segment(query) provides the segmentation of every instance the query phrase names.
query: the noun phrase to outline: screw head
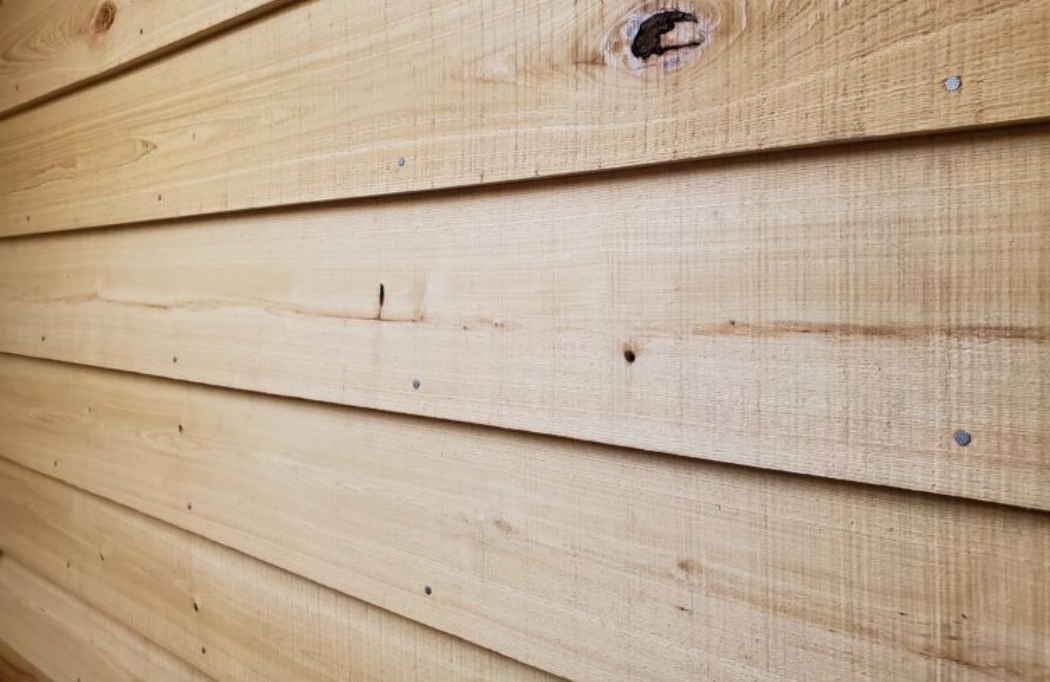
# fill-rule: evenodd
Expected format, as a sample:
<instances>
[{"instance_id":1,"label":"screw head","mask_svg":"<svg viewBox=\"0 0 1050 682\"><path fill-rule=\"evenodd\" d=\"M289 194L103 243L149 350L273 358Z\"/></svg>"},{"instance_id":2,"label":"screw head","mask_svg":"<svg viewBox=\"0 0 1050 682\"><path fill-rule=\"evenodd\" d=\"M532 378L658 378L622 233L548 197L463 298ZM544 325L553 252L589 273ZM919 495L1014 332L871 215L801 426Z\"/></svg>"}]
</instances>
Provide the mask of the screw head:
<instances>
[{"instance_id":1,"label":"screw head","mask_svg":"<svg viewBox=\"0 0 1050 682\"><path fill-rule=\"evenodd\" d=\"M972 439L970 434L966 431L961 429L956 431L953 435L953 439L956 444L961 447L965 447L969 445Z\"/></svg>"},{"instance_id":2,"label":"screw head","mask_svg":"<svg viewBox=\"0 0 1050 682\"><path fill-rule=\"evenodd\" d=\"M953 75L945 79L943 83L944 87L947 91L952 92L959 90L962 86L962 82L961 77L957 75Z\"/></svg>"},{"instance_id":3,"label":"screw head","mask_svg":"<svg viewBox=\"0 0 1050 682\"><path fill-rule=\"evenodd\" d=\"M405 157L400 157L397 159L397 163L398 167L404 167L406 163L406 161Z\"/></svg>"},{"instance_id":4,"label":"screw head","mask_svg":"<svg viewBox=\"0 0 1050 682\"><path fill-rule=\"evenodd\" d=\"M418 390L421 386L421 382L419 379L415 379L412 381L412 385L413 389L417 389Z\"/></svg>"}]
</instances>

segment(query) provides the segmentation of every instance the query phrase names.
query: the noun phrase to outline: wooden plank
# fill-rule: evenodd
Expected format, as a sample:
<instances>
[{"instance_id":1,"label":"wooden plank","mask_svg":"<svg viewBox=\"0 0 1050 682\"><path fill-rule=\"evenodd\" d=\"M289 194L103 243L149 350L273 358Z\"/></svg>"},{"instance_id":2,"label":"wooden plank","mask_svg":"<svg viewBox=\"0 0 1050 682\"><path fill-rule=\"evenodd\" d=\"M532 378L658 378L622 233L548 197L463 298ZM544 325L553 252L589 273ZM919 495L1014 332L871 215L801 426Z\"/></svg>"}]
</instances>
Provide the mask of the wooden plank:
<instances>
[{"instance_id":1,"label":"wooden plank","mask_svg":"<svg viewBox=\"0 0 1050 682\"><path fill-rule=\"evenodd\" d=\"M477 427L256 395L94 369L4 358L0 428L5 435L0 455L398 613L576 681L630 680L807 681L816 680L1045 680L1050 672L1050 514L734 467ZM0 490L29 486L24 502L44 519L57 515L26 474ZM0 519L24 514L0 503ZM25 529L26 542L42 533Z\"/></svg>"},{"instance_id":2,"label":"wooden plank","mask_svg":"<svg viewBox=\"0 0 1050 682\"><path fill-rule=\"evenodd\" d=\"M0 637L23 658L44 673L46 678L32 673L25 680L104 680L108 682L132 682L154 680L173 682L207 682L209 678L179 659L34 574L11 558L6 556L0 566Z\"/></svg>"},{"instance_id":3,"label":"wooden plank","mask_svg":"<svg viewBox=\"0 0 1050 682\"><path fill-rule=\"evenodd\" d=\"M230 216L135 228L0 241L0 350L292 396L546 433L696 457L1050 509L1050 229L1050 127L762 157L605 177L304 210ZM952 435L962 428L972 435L969 447L956 446Z\"/></svg>"},{"instance_id":4,"label":"wooden plank","mask_svg":"<svg viewBox=\"0 0 1050 682\"><path fill-rule=\"evenodd\" d=\"M1044 0L914 0L750 2L743 0L685 0L677 5L697 22L683 22L666 40L704 40L703 49L675 50L632 66L633 32L667 6L659 0L531 0L527 2L440 0L324 0L298 5L174 56L0 123L0 234L10 235L543 176L775 148L1041 119L1050 115L1050 5ZM950 92L943 83L948 76L961 76L962 87Z\"/></svg>"},{"instance_id":5,"label":"wooden plank","mask_svg":"<svg viewBox=\"0 0 1050 682\"><path fill-rule=\"evenodd\" d=\"M345 680L392 681L411 680L555 682L554 678L515 662L358 601L204 539L11 464L0 461L0 540L5 551L26 567L210 675L221 680Z\"/></svg>"},{"instance_id":6,"label":"wooden plank","mask_svg":"<svg viewBox=\"0 0 1050 682\"><path fill-rule=\"evenodd\" d=\"M50 679L20 656L6 643L0 640L0 682L52 682Z\"/></svg>"},{"instance_id":7,"label":"wooden plank","mask_svg":"<svg viewBox=\"0 0 1050 682\"><path fill-rule=\"evenodd\" d=\"M258 15L263 11L283 4L286 0L181 0L177 3L147 0L8 0L0 4L0 114L22 108L43 98L64 92L75 86L81 86L166 53Z\"/></svg>"}]
</instances>

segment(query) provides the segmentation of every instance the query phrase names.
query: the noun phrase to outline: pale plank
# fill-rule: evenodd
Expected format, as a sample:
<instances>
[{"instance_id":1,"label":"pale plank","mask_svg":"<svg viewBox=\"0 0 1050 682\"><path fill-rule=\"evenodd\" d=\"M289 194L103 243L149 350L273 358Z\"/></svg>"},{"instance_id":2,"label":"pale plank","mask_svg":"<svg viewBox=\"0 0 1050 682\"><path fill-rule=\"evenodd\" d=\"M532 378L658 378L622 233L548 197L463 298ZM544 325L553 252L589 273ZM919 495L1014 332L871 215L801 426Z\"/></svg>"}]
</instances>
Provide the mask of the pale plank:
<instances>
[{"instance_id":1,"label":"pale plank","mask_svg":"<svg viewBox=\"0 0 1050 682\"><path fill-rule=\"evenodd\" d=\"M807 478L468 426L258 395L40 361L4 358L0 428L6 435L1 455L371 602L572 680L602 682L626 680L798 681L827 680L1045 680L1050 673L1050 514ZM59 515L36 489L55 487L0 466L0 491L29 487L22 501L43 519ZM25 514L0 501L0 520ZM43 533L27 524L25 542Z\"/></svg>"},{"instance_id":2,"label":"pale plank","mask_svg":"<svg viewBox=\"0 0 1050 682\"><path fill-rule=\"evenodd\" d=\"M86 84L247 20L289 0L181 0L174 2L151 0L6 0L0 3L0 113L8 112L79 85Z\"/></svg>"},{"instance_id":3,"label":"pale plank","mask_svg":"<svg viewBox=\"0 0 1050 682\"><path fill-rule=\"evenodd\" d=\"M7 555L0 563L0 637L25 660L48 676L43 678L31 676L25 679L102 681L111 682L208 682L209 678L174 656L34 574Z\"/></svg>"},{"instance_id":4,"label":"pale plank","mask_svg":"<svg viewBox=\"0 0 1050 682\"><path fill-rule=\"evenodd\" d=\"M325 0L300 4L168 58L0 123L0 235L52 231L215 212L526 178L877 136L892 136L1050 117L1050 4L1042 0L871 0L866 2L834 0L684 2L702 19L720 16L700 56L686 57L683 67L631 70L610 64L602 50L628 16L658 5L627 0L478 0ZM942 82L950 75L962 76L962 88L950 93Z\"/></svg>"},{"instance_id":5,"label":"pale plank","mask_svg":"<svg viewBox=\"0 0 1050 682\"><path fill-rule=\"evenodd\" d=\"M41 576L58 584L95 608L170 651L218 680L287 681L447 681L554 682L553 678L515 662L332 591L221 546L5 462L0 462L0 542L6 553Z\"/></svg>"},{"instance_id":6,"label":"pale plank","mask_svg":"<svg viewBox=\"0 0 1050 682\"><path fill-rule=\"evenodd\" d=\"M1050 509L1050 228L1050 128L777 155L604 177L289 211L0 241L0 350L306 398L565 436L702 458ZM959 428L973 436L965 449L952 440Z\"/></svg>"}]
</instances>

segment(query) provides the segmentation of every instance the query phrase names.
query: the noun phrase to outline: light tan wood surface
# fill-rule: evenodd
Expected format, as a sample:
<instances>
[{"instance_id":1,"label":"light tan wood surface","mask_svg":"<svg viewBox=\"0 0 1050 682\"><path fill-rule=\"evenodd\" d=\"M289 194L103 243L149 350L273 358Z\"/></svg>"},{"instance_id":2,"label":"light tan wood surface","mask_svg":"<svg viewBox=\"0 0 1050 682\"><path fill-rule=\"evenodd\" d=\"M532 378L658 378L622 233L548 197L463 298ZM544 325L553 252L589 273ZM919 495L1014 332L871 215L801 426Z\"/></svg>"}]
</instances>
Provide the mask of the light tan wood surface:
<instances>
[{"instance_id":1,"label":"light tan wood surface","mask_svg":"<svg viewBox=\"0 0 1050 682\"><path fill-rule=\"evenodd\" d=\"M0 0L0 682L1050 682L1050 0Z\"/></svg>"},{"instance_id":2,"label":"light tan wood surface","mask_svg":"<svg viewBox=\"0 0 1050 682\"><path fill-rule=\"evenodd\" d=\"M557 682L550 676L345 596L201 538L11 464L0 461L0 547L21 564L215 678L223 681L272 680L283 682L322 680L392 682L402 681Z\"/></svg>"},{"instance_id":3,"label":"light tan wood surface","mask_svg":"<svg viewBox=\"0 0 1050 682\"><path fill-rule=\"evenodd\" d=\"M152 57L186 46L190 41L204 37L256 16L264 10L284 4L287 0L36 0L6 0L0 3L0 114L78 86L86 84Z\"/></svg>"},{"instance_id":4,"label":"light tan wood surface","mask_svg":"<svg viewBox=\"0 0 1050 682\"><path fill-rule=\"evenodd\" d=\"M97 682L210 682L209 678L174 656L34 574L8 555L0 561L0 638L21 657L48 677L39 677L31 672L27 680L40 680Z\"/></svg>"},{"instance_id":5,"label":"light tan wood surface","mask_svg":"<svg viewBox=\"0 0 1050 682\"><path fill-rule=\"evenodd\" d=\"M0 122L0 235L41 232L286 204L544 176L867 137L880 137L1047 118L1050 100L1050 4L1042 0L797 0L793 1L685 0L677 5L697 20L678 31L695 30L703 49L677 50L633 66L627 34L668 3L597 0L580 1L328 0L301 3L149 65ZM962 87L950 92L944 82L960 76Z\"/></svg>"},{"instance_id":6,"label":"light tan wood surface","mask_svg":"<svg viewBox=\"0 0 1050 682\"><path fill-rule=\"evenodd\" d=\"M7 434L0 455L377 605L573 680L901 680L1043 680L1050 672L1050 515L494 430L231 391L39 361L4 358L0 366L0 430ZM0 528L29 542L44 532L31 517L53 518L51 485L6 464L0 490L25 490L21 504L0 504L14 528ZM98 536L65 517L55 525L90 546L113 531L101 520ZM144 529L121 552L154 544ZM201 637L236 636L228 625ZM173 608L167 599L147 605L151 612Z\"/></svg>"},{"instance_id":7,"label":"light tan wood surface","mask_svg":"<svg viewBox=\"0 0 1050 682\"><path fill-rule=\"evenodd\" d=\"M777 469L1050 509L1050 228L1050 129L1039 128L767 156L560 182L330 207L0 241L0 350L285 395L505 427ZM972 434L965 449L952 440L957 429Z\"/></svg>"},{"instance_id":8,"label":"light tan wood surface","mask_svg":"<svg viewBox=\"0 0 1050 682\"><path fill-rule=\"evenodd\" d=\"M2 640L0 640L0 682L54 682L18 654Z\"/></svg>"}]
</instances>

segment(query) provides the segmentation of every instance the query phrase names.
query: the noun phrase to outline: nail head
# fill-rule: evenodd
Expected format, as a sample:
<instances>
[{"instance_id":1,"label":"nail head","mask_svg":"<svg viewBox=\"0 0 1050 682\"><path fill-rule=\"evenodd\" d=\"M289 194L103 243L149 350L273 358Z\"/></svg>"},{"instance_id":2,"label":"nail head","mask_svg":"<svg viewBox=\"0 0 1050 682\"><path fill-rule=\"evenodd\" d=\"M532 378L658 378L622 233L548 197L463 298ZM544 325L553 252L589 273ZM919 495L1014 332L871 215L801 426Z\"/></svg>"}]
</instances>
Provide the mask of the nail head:
<instances>
[{"instance_id":1,"label":"nail head","mask_svg":"<svg viewBox=\"0 0 1050 682\"><path fill-rule=\"evenodd\" d=\"M944 86L947 91L952 92L959 90L961 88L962 82L961 77L956 75L947 77L944 82Z\"/></svg>"},{"instance_id":2,"label":"nail head","mask_svg":"<svg viewBox=\"0 0 1050 682\"><path fill-rule=\"evenodd\" d=\"M971 443L972 437L967 431L963 430L957 430L953 436L954 442L961 447L966 447Z\"/></svg>"}]
</instances>

